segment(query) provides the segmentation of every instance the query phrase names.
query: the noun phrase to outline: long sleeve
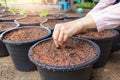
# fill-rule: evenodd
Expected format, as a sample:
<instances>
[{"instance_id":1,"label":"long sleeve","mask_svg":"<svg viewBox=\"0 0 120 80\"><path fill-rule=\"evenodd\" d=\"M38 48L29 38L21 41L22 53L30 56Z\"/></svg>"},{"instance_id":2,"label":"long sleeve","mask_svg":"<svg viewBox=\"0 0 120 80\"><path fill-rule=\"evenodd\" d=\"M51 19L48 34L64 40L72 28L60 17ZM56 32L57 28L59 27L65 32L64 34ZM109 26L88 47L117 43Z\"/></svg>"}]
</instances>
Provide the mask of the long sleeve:
<instances>
[{"instance_id":1,"label":"long sleeve","mask_svg":"<svg viewBox=\"0 0 120 80\"><path fill-rule=\"evenodd\" d=\"M99 11L104 9L109 6L114 4L116 0L100 0L98 4L86 15L89 15Z\"/></svg>"},{"instance_id":2,"label":"long sleeve","mask_svg":"<svg viewBox=\"0 0 120 80\"><path fill-rule=\"evenodd\" d=\"M97 12L95 12L88 15L91 15L96 24L97 28L99 32L106 29L109 29L117 27L120 25L120 3L119 3L115 5L112 5L104 9Z\"/></svg>"}]
</instances>

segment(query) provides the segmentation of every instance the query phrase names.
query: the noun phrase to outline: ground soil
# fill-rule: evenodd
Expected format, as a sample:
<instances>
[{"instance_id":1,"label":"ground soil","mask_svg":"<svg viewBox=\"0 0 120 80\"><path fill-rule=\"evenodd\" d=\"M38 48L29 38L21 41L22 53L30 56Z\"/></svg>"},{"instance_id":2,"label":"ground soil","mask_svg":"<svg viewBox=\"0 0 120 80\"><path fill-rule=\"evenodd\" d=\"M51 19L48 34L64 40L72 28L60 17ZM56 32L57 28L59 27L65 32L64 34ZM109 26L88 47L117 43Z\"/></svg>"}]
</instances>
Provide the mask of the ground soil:
<instances>
[{"instance_id":1,"label":"ground soil","mask_svg":"<svg viewBox=\"0 0 120 80\"><path fill-rule=\"evenodd\" d=\"M5 30L16 27L16 24L8 24L0 23L0 30Z\"/></svg>"},{"instance_id":2,"label":"ground soil","mask_svg":"<svg viewBox=\"0 0 120 80\"><path fill-rule=\"evenodd\" d=\"M89 29L85 31L80 33L81 34L76 35L80 37L93 38L108 38L114 36L114 35L111 31L107 30L105 31L99 32L95 29Z\"/></svg>"},{"instance_id":3,"label":"ground soil","mask_svg":"<svg viewBox=\"0 0 120 80\"><path fill-rule=\"evenodd\" d=\"M48 19L64 19L64 15L54 14L50 14L45 17Z\"/></svg>"},{"instance_id":4,"label":"ground soil","mask_svg":"<svg viewBox=\"0 0 120 80\"><path fill-rule=\"evenodd\" d=\"M13 31L9 33L4 36L4 39L7 40L18 42L27 41L36 40L41 38L45 36L46 34L47 36L47 31L43 29L39 28L23 28L25 29L20 29Z\"/></svg>"},{"instance_id":5,"label":"ground soil","mask_svg":"<svg viewBox=\"0 0 120 80\"><path fill-rule=\"evenodd\" d=\"M42 43L36 46L33 50L32 54L33 54L36 61L45 63L50 65L61 66L68 66L81 64L91 59L96 55L96 51L86 42L81 41L74 39L70 39L66 44L65 46L58 48L56 48L56 47L53 40L50 40Z\"/></svg>"},{"instance_id":6,"label":"ground soil","mask_svg":"<svg viewBox=\"0 0 120 80\"><path fill-rule=\"evenodd\" d=\"M29 17L31 16L23 18L22 19L18 19L17 21L23 23L21 22L28 23L39 23L44 21L44 18L36 17Z\"/></svg>"},{"instance_id":7,"label":"ground soil","mask_svg":"<svg viewBox=\"0 0 120 80\"><path fill-rule=\"evenodd\" d=\"M49 21L42 24L42 25L49 28L54 28L56 24L63 23L63 21Z\"/></svg>"}]
</instances>

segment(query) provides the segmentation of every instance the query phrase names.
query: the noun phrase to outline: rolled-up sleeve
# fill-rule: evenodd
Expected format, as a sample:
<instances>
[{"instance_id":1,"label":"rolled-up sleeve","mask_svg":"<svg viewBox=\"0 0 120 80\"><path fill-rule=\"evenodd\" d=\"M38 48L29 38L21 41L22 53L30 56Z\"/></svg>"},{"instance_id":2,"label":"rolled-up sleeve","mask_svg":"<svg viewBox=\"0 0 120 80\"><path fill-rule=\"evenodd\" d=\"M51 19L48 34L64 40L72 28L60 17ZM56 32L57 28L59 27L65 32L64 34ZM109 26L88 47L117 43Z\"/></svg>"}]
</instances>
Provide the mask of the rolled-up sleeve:
<instances>
[{"instance_id":1,"label":"rolled-up sleeve","mask_svg":"<svg viewBox=\"0 0 120 80\"><path fill-rule=\"evenodd\" d=\"M88 14L91 15L96 24L97 28L99 32L103 30L108 29L114 28L120 25L120 3L119 3L115 5L112 5L100 11L92 13L93 14Z\"/></svg>"}]
</instances>

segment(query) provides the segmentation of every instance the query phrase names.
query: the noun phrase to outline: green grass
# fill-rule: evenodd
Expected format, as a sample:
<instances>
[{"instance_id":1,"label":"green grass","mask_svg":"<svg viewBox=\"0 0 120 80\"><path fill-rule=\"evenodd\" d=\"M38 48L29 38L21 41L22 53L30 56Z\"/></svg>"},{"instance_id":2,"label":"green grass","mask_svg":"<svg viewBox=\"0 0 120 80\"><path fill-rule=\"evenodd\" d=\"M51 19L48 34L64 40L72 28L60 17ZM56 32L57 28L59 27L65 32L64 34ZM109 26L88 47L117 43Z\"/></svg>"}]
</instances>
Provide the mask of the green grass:
<instances>
[{"instance_id":1,"label":"green grass","mask_svg":"<svg viewBox=\"0 0 120 80\"><path fill-rule=\"evenodd\" d=\"M89 2L85 2L83 3L78 3L77 2L76 7L81 8L93 8L95 5L95 3Z\"/></svg>"}]
</instances>

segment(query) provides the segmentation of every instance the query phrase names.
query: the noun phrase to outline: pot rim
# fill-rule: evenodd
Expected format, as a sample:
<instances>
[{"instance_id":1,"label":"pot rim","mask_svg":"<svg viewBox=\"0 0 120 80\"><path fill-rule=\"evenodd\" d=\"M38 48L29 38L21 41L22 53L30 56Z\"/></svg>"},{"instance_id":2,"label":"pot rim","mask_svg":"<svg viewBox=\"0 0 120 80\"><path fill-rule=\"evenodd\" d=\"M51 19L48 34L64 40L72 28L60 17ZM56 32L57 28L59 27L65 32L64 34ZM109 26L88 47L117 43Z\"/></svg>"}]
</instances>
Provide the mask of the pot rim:
<instances>
[{"instance_id":1,"label":"pot rim","mask_svg":"<svg viewBox=\"0 0 120 80\"><path fill-rule=\"evenodd\" d=\"M90 46L96 50L96 55L91 59L83 63L78 65L66 66L55 66L46 64L46 63L35 61L32 55L32 51L35 46L36 48L36 46L44 41L50 40L53 38L48 38L40 41L36 43L29 49L29 53L28 54L29 58L32 62L38 66L39 66L46 69L56 71L66 71L77 70L82 69L88 67L90 67L88 66L96 62L100 55L100 51L101 53L100 49L97 44L90 40L83 38L72 37L72 39L76 39L87 42L91 45Z\"/></svg>"},{"instance_id":2,"label":"pot rim","mask_svg":"<svg viewBox=\"0 0 120 80\"><path fill-rule=\"evenodd\" d=\"M13 44L19 45L24 44L31 43L41 40L50 36L51 34L51 32L48 28L39 26L24 26L22 27L16 28L9 30L6 31L1 34L0 38L4 43ZM25 29L26 28L36 28L43 29L47 31L47 36L46 34L43 38L42 36L40 39L25 41L17 42L3 39L4 35L5 35L10 32L13 31L21 29Z\"/></svg>"}]
</instances>

